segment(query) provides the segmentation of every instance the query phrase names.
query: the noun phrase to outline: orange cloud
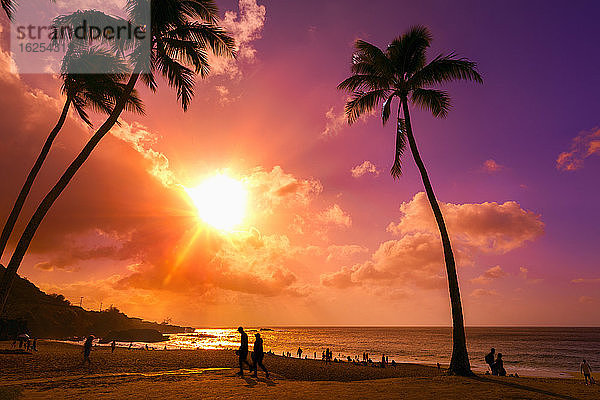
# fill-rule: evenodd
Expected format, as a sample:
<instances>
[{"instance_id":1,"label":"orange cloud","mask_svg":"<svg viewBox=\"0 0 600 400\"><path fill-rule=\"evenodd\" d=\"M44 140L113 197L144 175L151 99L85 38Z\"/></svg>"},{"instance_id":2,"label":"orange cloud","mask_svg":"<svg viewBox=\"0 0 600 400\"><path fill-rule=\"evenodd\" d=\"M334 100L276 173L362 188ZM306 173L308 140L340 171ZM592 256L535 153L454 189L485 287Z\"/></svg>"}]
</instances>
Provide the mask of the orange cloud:
<instances>
[{"instance_id":1,"label":"orange cloud","mask_svg":"<svg viewBox=\"0 0 600 400\"><path fill-rule=\"evenodd\" d=\"M572 141L570 151L560 153L556 161L556 168L565 171L572 171L583 168L584 160L594 154L600 155L600 128L596 127L590 131L581 131Z\"/></svg>"},{"instance_id":2,"label":"orange cloud","mask_svg":"<svg viewBox=\"0 0 600 400\"><path fill-rule=\"evenodd\" d=\"M478 277L471 279L471 283L482 284L488 284L494 280L507 276L507 273L498 265L487 270L481 275Z\"/></svg>"},{"instance_id":3,"label":"orange cloud","mask_svg":"<svg viewBox=\"0 0 600 400\"><path fill-rule=\"evenodd\" d=\"M473 290L470 294L471 297L478 298L484 297L497 296L498 295L497 291L493 290L488 290L480 288Z\"/></svg>"},{"instance_id":4,"label":"orange cloud","mask_svg":"<svg viewBox=\"0 0 600 400\"><path fill-rule=\"evenodd\" d=\"M387 229L391 233L401 236L400 239L383 242L367 262L343 267L338 271L321 275L321 285L340 288L365 285L392 285L406 287L414 286L429 289L445 287L446 282L443 255L439 237L438 229L425 194L421 192L415 195L411 201L403 203L400 208L403 215L399 222L390 224ZM472 265L475 252L501 254L521 246L527 241L533 241L543 233L543 224L539 219L539 215L521 209L515 201L506 203L456 204L445 203L441 204L449 231L453 239L453 247L458 266ZM482 283L507 275L500 266L491 268L474 281Z\"/></svg>"},{"instance_id":5,"label":"orange cloud","mask_svg":"<svg viewBox=\"0 0 600 400\"><path fill-rule=\"evenodd\" d=\"M352 225L352 221L351 217L348 213L344 212L338 204L334 204L317 215L317 220L324 224L330 224L338 226L347 228Z\"/></svg>"}]
</instances>

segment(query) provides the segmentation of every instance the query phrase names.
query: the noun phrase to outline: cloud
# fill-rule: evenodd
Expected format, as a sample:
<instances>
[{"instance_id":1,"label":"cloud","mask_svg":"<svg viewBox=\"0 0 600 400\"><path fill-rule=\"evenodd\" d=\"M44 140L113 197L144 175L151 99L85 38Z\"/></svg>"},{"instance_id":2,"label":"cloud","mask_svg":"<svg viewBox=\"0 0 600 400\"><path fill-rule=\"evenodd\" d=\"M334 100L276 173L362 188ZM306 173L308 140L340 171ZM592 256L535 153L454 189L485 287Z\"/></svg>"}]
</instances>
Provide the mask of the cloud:
<instances>
[{"instance_id":1,"label":"cloud","mask_svg":"<svg viewBox=\"0 0 600 400\"><path fill-rule=\"evenodd\" d=\"M471 297L478 298L496 296L498 295L497 291L493 290L488 290L480 288L473 290L470 294Z\"/></svg>"},{"instance_id":2,"label":"cloud","mask_svg":"<svg viewBox=\"0 0 600 400\"><path fill-rule=\"evenodd\" d=\"M258 5L256 0L239 0L238 5L239 11L226 11L221 26L235 39L237 58L233 59L220 57L211 57L210 62L212 75L226 75L232 78L237 79L241 78L242 74L240 67L240 63L253 63L256 59L256 50L253 46L253 42L261 38L266 16L266 8L262 5Z\"/></svg>"},{"instance_id":3,"label":"cloud","mask_svg":"<svg viewBox=\"0 0 600 400\"><path fill-rule=\"evenodd\" d=\"M411 201L403 203L399 208L403 215L399 222L390 224L387 230L401 238L383 242L367 261L351 266L344 266L339 271L321 275L321 283L325 286L344 288L355 286L387 286L418 287L428 289L437 289L446 286L446 280L442 248L437 227L425 194L421 192L415 195ZM521 209L516 202L503 203L457 204L441 203L447 225L453 240L453 249L458 267L473 264L472 256L477 253L492 253L501 254L524 245L525 241L533 241L543 233L543 224L539 219L539 215ZM507 275L500 266L494 266L474 281L481 283Z\"/></svg>"},{"instance_id":4,"label":"cloud","mask_svg":"<svg viewBox=\"0 0 600 400\"><path fill-rule=\"evenodd\" d=\"M590 284L600 283L600 278L578 278L571 280L571 283L580 284L585 283L583 284L592 283Z\"/></svg>"},{"instance_id":5,"label":"cloud","mask_svg":"<svg viewBox=\"0 0 600 400\"><path fill-rule=\"evenodd\" d=\"M498 265L487 270L481 275L471 280L472 283L481 284L488 284L494 280L507 276L507 273Z\"/></svg>"},{"instance_id":6,"label":"cloud","mask_svg":"<svg viewBox=\"0 0 600 400\"><path fill-rule=\"evenodd\" d=\"M523 246L526 242L535 240L544 233L544 225L539 215L521 208L516 201L508 201L502 204L494 202L456 204L448 203L439 203L441 207L448 230L454 242L466 246L472 247L484 252L502 254ZM415 195L411 201L402 203L400 210L403 216L398 223L390 223L387 230L398 235L414 232L428 232L438 234L438 228L425 193L420 192Z\"/></svg>"},{"instance_id":7,"label":"cloud","mask_svg":"<svg viewBox=\"0 0 600 400\"><path fill-rule=\"evenodd\" d=\"M490 173L498 172L504 169L505 168L504 166L499 164L494 160L492 159L487 159L483 164L483 170Z\"/></svg>"},{"instance_id":8,"label":"cloud","mask_svg":"<svg viewBox=\"0 0 600 400\"><path fill-rule=\"evenodd\" d=\"M347 125L347 117L344 112L337 113L332 106L325 114L326 124L324 129L321 134L322 137L333 137L337 135L341 129Z\"/></svg>"},{"instance_id":9,"label":"cloud","mask_svg":"<svg viewBox=\"0 0 600 400\"><path fill-rule=\"evenodd\" d=\"M596 127L590 131L582 131L572 140L570 151L560 153L556 161L556 169L564 171L574 171L583 168L585 159L595 154L600 156L600 127Z\"/></svg>"},{"instance_id":10,"label":"cloud","mask_svg":"<svg viewBox=\"0 0 600 400\"><path fill-rule=\"evenodd\" d=\"M579 296L578 302L582 304L588 304L593 303L595 302L595 298L588 296L581 296L580 298Z\"/></svg>"},{"instance_id":11,"label":"cloud","mask_svg":"<svg viewBox=\"0 0 600 400\"><path fill-rule=\"evenodd\" d=\"M352 225L352 221L351 217L348 213L344 212L338 204L334 204L328 208L317 215L317 220L324 224L330 224L334 225L348 228Z\"/></svg>"},{"instance_id":12,"label":"cloud","mask_svg":"<svg viewBox=\"0 0 600 400\"><path fill-rule=\"evenodd\" d=\"M366 284L378 284L389 285L395 282L405 285L413 285L427 289L444 287L446 278L443 274L441 245L433 235L425 233L407 234L400 239L387 241L381 244L368 261L349 267L344 267L339 271L321 276L321 283L326 286L341 288Z\"/></svg>"},{"instance_id":13,"label":"cloud","mask_svg":"<svg viewBox=\"0 0 600 400\"><path fill-rule=\"evenodd\" d=\"M362 176L368 173L370 173L376 176L377 176L381 173L380 172L374 164L367 160L366 160L361 164L356 166L351 169L351 173L354 178L357 178Z\"/></svg>"},{"instance_id":14,"label":"cloud","mask_svg":"<svg viewBox=\"0 0 600 400\"><path fill-rule=\"evenodd\" d=\"M307 206L312 200L322 192L323 188L322 184L316 179L301 179L297 178L291 174L284 172L280 166L275 166L269 172L261 167L257 167L250 171L244 179L246 185L250 191L252 196L260 209L271 210L275 207L280 206L289 208L301 205Z\"/></svg>"},{"instance_id":15,"label":"cloud","mask_svg":"<svg viewBox=\"0 0 600 400\"><path fill-rule=\"evenodd\" d=\"M341 260L349 258L359 254L366 253L369 251L366 247L358 245L331 245L327 247L327 256L326 260L329 262L335 260Z\"/></svg>"}]
</instances>

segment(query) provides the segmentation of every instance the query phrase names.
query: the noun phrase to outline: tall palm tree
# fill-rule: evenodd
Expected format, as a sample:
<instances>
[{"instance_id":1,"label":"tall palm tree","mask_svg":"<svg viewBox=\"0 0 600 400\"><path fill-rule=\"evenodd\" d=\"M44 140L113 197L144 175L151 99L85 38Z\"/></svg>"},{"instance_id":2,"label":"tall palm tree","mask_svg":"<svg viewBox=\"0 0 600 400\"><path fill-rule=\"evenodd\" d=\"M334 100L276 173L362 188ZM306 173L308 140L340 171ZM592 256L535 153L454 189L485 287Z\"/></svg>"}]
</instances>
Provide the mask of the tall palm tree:
<instances>
[{"instance_id":1,"label":"tall palm tree","mask_svg":"<svg viewBox=\"0 0 600 400\"><path fill-rule=\"evenodd\" d=\"M218 8L213 0L150 0L151 24L149 28L151 56L149 61L145 59L142 53L134 50L132 56L133 70L121 96L107 119L89 140L55 185L44 198L29 221L16 246L0 284L0 316L2 313L13 281L24 256L36 232L44 217L101 140L112 128L125 108L139 78L153 91L157 89L157 83L154 76L155 72L161 73L166 79L169 85L176 89L178 99L185 112L194 94L194 75L206 76L210 70L208 57L210 52L217 56L234 56L234 41L218 24ZM127 5L129 16L133 23L139 22L148 6L147 0L128 0Z\"/></svg>"},{"instance_id":2,"label":"tall palm tree","mask_svg":"<svg viewBox=\"0 0 600 400\"><path fill-rule=\"evenodd\" d=\"M474 63L464 58L459 58L453 53L439 55L427 64L426 51L430 45L432 37L428 29L422 26L415 26L391 42L385 51L360 39L355 42L356 51L353 56L351 67L352 75L338 85L338 89L351 92L352 96L344 108L350 125L362 115L372 111L382 103L382 120L384 125L390 117L392 102L397 97L398 105L394 162L390 173L395 180L402 174L401 160L407 141L420 174L441 235L450 295L453 325L453 349L449 372L460 375L472 375L467 351L461 300L454 256L445 223L426 170L418 150L410 121L409 102L420 108L430 111L434 116L444 118L450 109L450 98L447 92L432 87L455 80L466 80L484 83Z\"/></svg>"},{"instance_id":3,"label":"tall palm tree","mask_svg":"<svg viewBox=\"0 0 600 400\"><path fill-rule=\"evenodd\" d=\"M71 106L86 124L92 126L86 109L90 109L108 114L111 112L118 99L123 95L125 86L122 82L127 77L129 69L127 63L121 58L117 57L105 50L92 47L84 48L70 47L63 58L61 73L62 86L61 91L66 97L59 119L47 138L19 193L0 235L0 260L2 256L20 213L33 184L47 156L56 137L62 128ZM143 114L142 103L135 92L128 97L126 109ZM82 72L75 74L68 73L75 70Z\"/></svg>"}]
</instances>

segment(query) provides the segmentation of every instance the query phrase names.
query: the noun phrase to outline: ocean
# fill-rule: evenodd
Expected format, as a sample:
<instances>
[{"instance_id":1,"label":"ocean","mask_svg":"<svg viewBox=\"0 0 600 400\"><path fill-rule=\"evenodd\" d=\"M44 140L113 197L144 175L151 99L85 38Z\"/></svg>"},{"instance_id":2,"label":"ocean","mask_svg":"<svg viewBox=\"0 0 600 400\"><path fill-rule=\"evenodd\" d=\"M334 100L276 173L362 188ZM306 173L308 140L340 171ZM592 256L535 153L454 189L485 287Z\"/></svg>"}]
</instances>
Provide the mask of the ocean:
<instances>
[{"instance_id":1,"label":"ocean","mask_svg":"<svg viewBox=\"0 0 600 400\"><path fill-rule=\"evenodd\" d=\"M358 355L360 359L363 352L367 352L373 361L380 361L382 354L388 355L389 361L431 364L449 364L452 345L450 327L285 327L251 328L246 329L252 346L254 332L260 332L263 338L265 351L271 350L278 355L289 351L295 358L298 347L303 349L302 357L320 357L325 348L330 348L337 359L344 359ZM480 373L488 369L483 359L492 346L503 355L505 368L509 374L514 373L525 376L544 376L565 377L570 376L569 372L577 372L582 359L586 358L595 371L600 370L600 327L467 327L467 342L472 368ZM154 348L183 349L236 349L239 345L239 334L235 328L198 329L193 333L169 335L169 342L153 344ZM146 345L141 343L133 343L137 348Z\"/></svg>"}]
</instances>

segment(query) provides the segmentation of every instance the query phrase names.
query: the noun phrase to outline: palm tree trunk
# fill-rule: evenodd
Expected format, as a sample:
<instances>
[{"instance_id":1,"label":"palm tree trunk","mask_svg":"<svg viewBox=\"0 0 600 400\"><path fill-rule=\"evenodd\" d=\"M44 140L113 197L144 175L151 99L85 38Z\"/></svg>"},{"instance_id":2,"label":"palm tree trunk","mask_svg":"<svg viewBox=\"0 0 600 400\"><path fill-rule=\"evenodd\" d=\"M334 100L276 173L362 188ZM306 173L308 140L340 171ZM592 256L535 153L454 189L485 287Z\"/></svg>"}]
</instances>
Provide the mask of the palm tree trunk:
<instances>
[{"instance_id":1,"label":"palm tree trunk","mask_svg":"<svg viewBox=\"0 0 600 400\"><path fill-rule=\"evenodd\" d=\"M66 119L71 102L71 98L67 97L62 111L58 121L53 129L47 138L45 143L32 168L29 173L23 186L14 204L0 236L0 260L2 256L20 213L32 186L49 152L54 140L59 132L62 128Z\"/></svg>"},{"instance_id":2,"label":"palm tree trunk","mask_svg":"<svg viewBox=\"0 0 600 400\"><path fill-rule=\"evenodd\" d=\"M413 157L421 175L424 186L439 229L442 241L450 296L453 326L453 348L451 360L448 373L465 376L473 375L470 366L466 344L466 339L460 294L455 262L450 240L440 208L437 201L430 181L423 162L418 151L417 145L414 137L412 131L408 106L408 102L405 97L401 102L402 104L407 136Z\"/></svg>"},{"instance_id":3,"label":"palm tree trunk","mask_svg":"<svg viewBox=\"0 0 600 400\"><path fill-rule=\"evenodd\" d=\"M133 73L129 80L122 96L115 105L115 107L107 119L98 130L90 139L82 150L66 170L59 180L42 201L39 205L22 234L8 265L0 284L0 316L2 316L8 295L18 269L29 246L42 220L76 173L88 158L103 137L107 134L117 121L126 104L129 97L133 90L139 76L139 73Z\"/></svg>"}]
</instances>

